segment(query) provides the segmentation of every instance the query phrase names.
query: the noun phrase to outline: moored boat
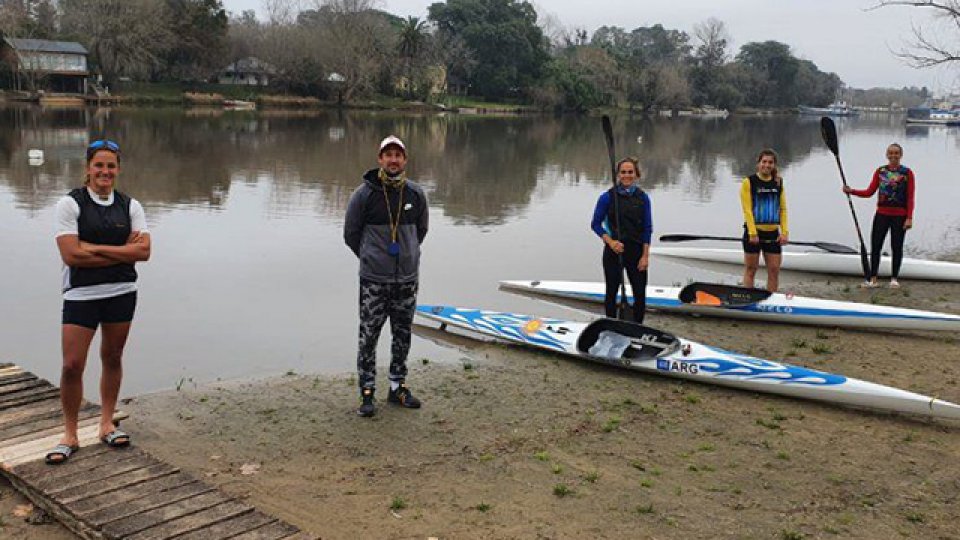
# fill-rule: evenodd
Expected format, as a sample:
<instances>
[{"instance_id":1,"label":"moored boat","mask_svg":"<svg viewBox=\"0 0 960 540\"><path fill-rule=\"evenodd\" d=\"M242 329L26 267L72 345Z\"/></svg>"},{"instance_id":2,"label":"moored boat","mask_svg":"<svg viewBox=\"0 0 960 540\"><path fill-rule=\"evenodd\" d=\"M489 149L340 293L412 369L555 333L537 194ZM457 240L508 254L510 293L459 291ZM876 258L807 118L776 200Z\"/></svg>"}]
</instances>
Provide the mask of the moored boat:
<instances>
[{"instance_id":1,"label":"moored boat","mask_svg":"<svg viewBox=\"0 0 960 540\"><path fill-rule=\"evenodd\" d=\"M442 329L452 326L479 335L534 347L626 369L761 392L880 410L960 420L960 405L928 396L835 374L735 353L697 343L648 327L624 321L604 319L586 323L501 312L436 305L418 305L417 313L421 318L438 323Z\"/></svg>"},{"instance_id":2,"label":"moored boat","mask_svg":"<svg viewBox=\"0 0 960 540\"><path fill-rule=\"evenodd\" d=\"M782 269L786 270L840 275L863 276L861 261L859 254L819 252L805 252L783 251ZM900 278L940 281L960 281L960 263L912 258L903 258L900 273ZM656 246L651 249L651 254L687 260L696 260L739 265L743 265L743 253L741 249L719 248L668 247ZM882 256L879 270L880 276L889 276L891 272L891 257Z\"/></svg>"},{"instance_id":3,"label":"moored boat","mask_svg":"<svg viewBox=\"0 0 960 540\"><path fill-rule=\"evenodd\" d=\"M859 116L859 111L848 105L846 102L841 101L833 103L826 107L814 107L802 105L798 106L798 112L803 115L832 116L836 116L840 117L847 116Z\"/></svg>"},{"instance_id":4,"label":"moored boat","mask_svg":"<svg viewBox=\"0 0 960 540\"><path fill-rule=\"evenodd\" d=\"M669 287L647 286L646 291L646 305L648 310L737 319L767 321L805 325L890 330L960 331L960 315L919 310L890 306L841 301L784 294L723 284L692 283L684 287ZM500 281L504 289L591 302L604 302L605 284L601 282L537 281ZM627 285L628 299L632 302L633 290Z\"/></svg>"}]
</instances>

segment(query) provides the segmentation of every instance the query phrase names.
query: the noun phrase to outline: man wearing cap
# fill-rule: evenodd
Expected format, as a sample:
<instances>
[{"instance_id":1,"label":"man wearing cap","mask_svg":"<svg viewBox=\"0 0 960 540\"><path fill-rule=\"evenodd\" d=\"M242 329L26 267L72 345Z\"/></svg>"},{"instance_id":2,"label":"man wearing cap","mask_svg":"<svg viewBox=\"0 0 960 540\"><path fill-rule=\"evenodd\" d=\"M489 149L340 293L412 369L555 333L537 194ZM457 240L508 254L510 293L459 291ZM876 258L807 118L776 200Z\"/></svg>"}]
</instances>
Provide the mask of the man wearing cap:
<instances>
[{"instance_id":1,"label":"man wearing cap","mask_svg":"<svg viewBox=\"0 0 960 540\"><path fill-rule=\"evenodd\" d=\"M391 135L381 141L378 154L378 167L365 172L362 183L352 194L348 204L344 227L344 241L359 259L359 338L357 363L361 402L356 414L367 418L375 414L376 347L383 324L389 317L392 337L388 402L407 408L418 408L422 405L405 383L407 372L406 362L411 342L411 328L416 306L420 249L428 229L428 201L421 187L406 178L405 169L407 158L405 145L398 137Z\"/></svg>"}]
</instances>

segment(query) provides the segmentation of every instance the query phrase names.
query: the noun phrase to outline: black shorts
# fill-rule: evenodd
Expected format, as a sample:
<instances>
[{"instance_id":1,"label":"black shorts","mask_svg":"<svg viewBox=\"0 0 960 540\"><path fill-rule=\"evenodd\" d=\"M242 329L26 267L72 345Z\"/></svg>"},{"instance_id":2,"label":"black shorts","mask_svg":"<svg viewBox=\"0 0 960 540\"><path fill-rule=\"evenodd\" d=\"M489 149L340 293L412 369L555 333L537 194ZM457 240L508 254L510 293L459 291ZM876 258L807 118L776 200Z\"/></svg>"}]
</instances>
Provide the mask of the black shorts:
<instances>
[{"instance_id":1,"label":"black shorts","mask_svg":"<svg viewBox=\"0 0 960 540\"><path fill-rule=\"evenodd\" d=\"M744 229L742 241L744 252L748 254L759 254L762 250L764 253L777 254L782 254L782 246L779 244L778 239L780 234L779 231L765 231L759 230L758 235L760 240L759 244L750 244L749 239L748 230Z\"/></svg>"},{"instance_id":2,"label":"black shorts","mask_svg":"<svg viewBox=\"0 0 960 540\"><path fill-rule=\"evenodd\" d=\"M133 321L137 298L137 292L133 291L119 296L97 300L77 301L65 300L63 304L62 324L72 324L94 329L103 323L124 323Z\"/></svg>"}]
</instances>

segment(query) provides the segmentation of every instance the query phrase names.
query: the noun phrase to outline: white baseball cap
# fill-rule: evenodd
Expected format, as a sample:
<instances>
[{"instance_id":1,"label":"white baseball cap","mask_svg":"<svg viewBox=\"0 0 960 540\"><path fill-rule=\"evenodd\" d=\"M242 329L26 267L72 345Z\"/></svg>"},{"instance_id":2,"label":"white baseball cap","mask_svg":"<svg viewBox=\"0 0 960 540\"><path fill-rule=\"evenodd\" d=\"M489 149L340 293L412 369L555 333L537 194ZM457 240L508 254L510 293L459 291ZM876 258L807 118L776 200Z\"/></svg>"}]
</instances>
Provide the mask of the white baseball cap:
<instances>
[{"instance_id":1,"label":"white baseball cap","mask_svg":"<svg viewBox=\"0 0 960 540\"><path fill-rule=\"evenodd\" d=\"M401 139L394 135L389 135L380 142L378 154L383 152L387 146L391 145L395 145L399 147L405 154L406 150L405 146Z\"/></svg>"}]
</instances>

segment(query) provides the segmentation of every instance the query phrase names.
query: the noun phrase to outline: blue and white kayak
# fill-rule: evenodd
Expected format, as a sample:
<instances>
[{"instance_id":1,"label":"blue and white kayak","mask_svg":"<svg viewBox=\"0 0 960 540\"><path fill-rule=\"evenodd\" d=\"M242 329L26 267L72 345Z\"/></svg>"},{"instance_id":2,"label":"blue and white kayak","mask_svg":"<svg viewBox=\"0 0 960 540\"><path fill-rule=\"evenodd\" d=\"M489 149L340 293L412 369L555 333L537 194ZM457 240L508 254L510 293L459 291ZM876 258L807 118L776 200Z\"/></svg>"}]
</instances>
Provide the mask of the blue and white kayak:
<instances>
[{"instance_id":1,"label":"blue and white kayak","mask_svg":"<svg viewBox=\"0 0 960 540\"><path fill-rule=\"evenodd\" d=\"M743 355L704 345L634 323L610 319L601 319L587 323L501 312L436 305L418 305L417 316L440 324L440 328L455 327L473 334L530 346L622 368L754 391L887 411L960 420L960 405L908 391L829 373Z\"/></svg>"},{"instance_id":2,"label":"blue and white kayak","mask_svg":"<svg viewBox=\"0 0 960 540\"><path fill-rule=\"evenodd\" d=\"M782 268L786 270L840 275L863 276L860 255L843 253L783 251ZM743 253L742 249L690 247L672 247L656 246L651 248L651 254L685 260L693 260L738 265L743 266ZM960 281L960 263L912 258L903 258L900 273L900 278L941 281ZM891 258L883 255L878 273L882 276L889 276L891 272Z\"/></svg>"},{"instance_id":3,"label":"blue and white kayak","mask_svg":"<svg viewBox=\"0 0 960 540\"><path fill-rule=\"evenodd\" d=\"M682 288L650 286L646 288L646 304L648 309L696 315L820 326L891 330L960 331L960 315L889 306L813 298L726 285L694 283ZM592 302L604 302L605 284L597 282L546 281L501 281L500 286L505 289ZM721 296L722 302L698 302L698 292L707 291L709 296ZM628 301L632 302L632 289L627 285Z\"/></svg>"}]
</instances>

